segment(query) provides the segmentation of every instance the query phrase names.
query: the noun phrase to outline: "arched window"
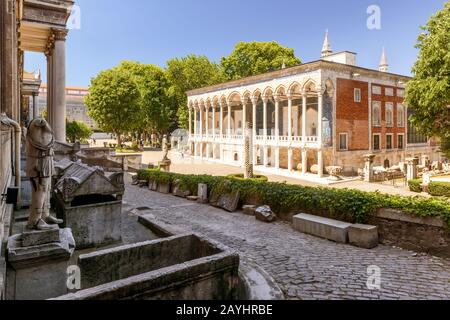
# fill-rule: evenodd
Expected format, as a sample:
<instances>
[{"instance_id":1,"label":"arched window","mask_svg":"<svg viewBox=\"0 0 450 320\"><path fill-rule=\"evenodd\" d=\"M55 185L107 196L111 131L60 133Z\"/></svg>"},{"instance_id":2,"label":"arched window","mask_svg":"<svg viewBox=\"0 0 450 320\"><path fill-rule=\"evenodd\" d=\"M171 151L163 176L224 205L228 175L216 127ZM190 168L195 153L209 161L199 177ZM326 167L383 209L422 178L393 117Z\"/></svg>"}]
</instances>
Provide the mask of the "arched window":
<instances>
[{"instance_id":1,"label":"arched window","mask_svg":"<svg viewBox=\"0 0 450 320\"><path fill-rule=\"evenodd\" d=\"M380 102L373 102L373 116L372 114L373 120L373 125L376 126L381 126L381 107Z\"/></svg>"},{"instance_id":2,"label":"arched window","mask_svg":"<svg viewBox=\"0 0 450 320\"><path fill-rule=\"evenodd\" d=\"M397 109L397 126L400 127L405 127L405 109L403 105L402 104L398 104Z\"/></svg>"},{"instance_id":3,"label":"arched window","mask_svg":"<svg viewBox=\"0 0 450 320\"><path fill-rule=\"evenodd\" d=\"M393 104L391 103L386 103L386 126L388 127L392 127L393 125Z\"/></svg>"}]
</instances>

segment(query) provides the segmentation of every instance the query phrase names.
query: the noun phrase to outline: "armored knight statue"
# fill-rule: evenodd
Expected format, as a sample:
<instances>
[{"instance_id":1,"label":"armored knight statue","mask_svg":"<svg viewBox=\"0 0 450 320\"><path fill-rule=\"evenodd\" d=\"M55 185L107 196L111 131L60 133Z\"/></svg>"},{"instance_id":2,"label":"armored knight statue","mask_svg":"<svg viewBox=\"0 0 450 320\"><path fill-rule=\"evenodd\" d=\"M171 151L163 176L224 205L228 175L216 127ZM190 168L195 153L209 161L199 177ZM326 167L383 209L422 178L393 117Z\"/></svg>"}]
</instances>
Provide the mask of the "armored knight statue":
<instances>
[{"instance_id":1,"label":"armored knight statue","mask_svg":"<svg viewBox=\"0 0 450 320\"><path fill-rule=\"evenodd\" d=\"M50 225L60 224L64 221L55 218L50 215L50 197L51 181L54 170L53 163L53 159L54 153L53 149L54 143L54 138L53 131L45 119L35 119L30 122L27 132L26 140L27 158L26 173L31 182L32 194L32 200L27 228L31 230L47 230L53 227Z\"/></svg>"}]
</instances>

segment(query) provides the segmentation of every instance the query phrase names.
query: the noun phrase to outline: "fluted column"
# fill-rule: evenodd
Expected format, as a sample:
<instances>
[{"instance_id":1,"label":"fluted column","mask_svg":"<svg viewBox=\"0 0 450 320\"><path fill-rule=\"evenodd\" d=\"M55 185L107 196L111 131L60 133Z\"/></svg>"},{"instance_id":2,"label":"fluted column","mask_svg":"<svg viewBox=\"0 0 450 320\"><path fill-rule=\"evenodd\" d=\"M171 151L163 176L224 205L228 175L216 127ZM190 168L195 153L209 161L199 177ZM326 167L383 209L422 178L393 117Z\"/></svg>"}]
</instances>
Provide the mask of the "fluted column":
<instances>
[{"instance_id":1,"label":"fluted column","mask_svg":"<svg viewBox=\"0 0 450 320\"><path fill-rule=\"evenodd\" d=\"M53 85L53 80L52 82L53 74L52 70L53 68L53 61L52 54L53 48L49 46L45 54L47 62L47 101L46 106L47 120L50 126L53 127L53 119L52 114L53 110L52 103L53 97L52 93Z\"/></svg>"},{"instance_id":2,"label":"fluted column","mask_svg":"<svg viewBox=\"0 0 450 320\"><path fill-rule=\"evenodd\" d=\"M53 103L52 107L53 109L52 115L53 119L53 129L56 141L66 142L66 93L65 89L66 83L66 48L66 38L68 31L64 29L53 29L54 40L53 61L53 99Z\"/></svg>"}]
</instances>

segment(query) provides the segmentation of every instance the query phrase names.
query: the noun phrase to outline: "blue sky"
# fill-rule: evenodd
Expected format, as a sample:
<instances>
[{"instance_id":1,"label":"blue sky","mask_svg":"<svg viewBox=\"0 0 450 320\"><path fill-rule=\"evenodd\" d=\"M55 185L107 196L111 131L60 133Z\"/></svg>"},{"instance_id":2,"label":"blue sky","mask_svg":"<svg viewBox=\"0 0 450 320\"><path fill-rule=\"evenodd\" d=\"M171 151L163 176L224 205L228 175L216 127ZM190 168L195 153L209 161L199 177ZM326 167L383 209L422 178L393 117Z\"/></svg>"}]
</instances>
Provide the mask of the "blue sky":
<instances>
[{"instance_id":1,"label":"blue sky","mask_svg":"<svg viewBox=\"0 0 450 320\"><path fill-rule=\"evenodd\" d=\"M358 52L358 65L377 69L383 45L387 51L391 72L409 75L417 54L414 44L420 31L420 26L425 24L430 16L443 7L444 0L253 0L75 0L81 11L81 30L71 30L67 42L67 85L78 86L88 86L91 78L101 70L115 66L122 60L134 60L164 67L168 59L193 54L205 55L215 61L220 61L221 56L229 55L238 41L278 41L283 45L293 48L304 63L319 59L325 30L329 29L332 48L335 52L345 50ZM26 53L25 68L29 71L41 69L45 80L46 63L43 54ZM370 5L378 5L381 10L381 30L368 30L366 22L369 16L366 11Z\"/></svg>"}]
</instances>

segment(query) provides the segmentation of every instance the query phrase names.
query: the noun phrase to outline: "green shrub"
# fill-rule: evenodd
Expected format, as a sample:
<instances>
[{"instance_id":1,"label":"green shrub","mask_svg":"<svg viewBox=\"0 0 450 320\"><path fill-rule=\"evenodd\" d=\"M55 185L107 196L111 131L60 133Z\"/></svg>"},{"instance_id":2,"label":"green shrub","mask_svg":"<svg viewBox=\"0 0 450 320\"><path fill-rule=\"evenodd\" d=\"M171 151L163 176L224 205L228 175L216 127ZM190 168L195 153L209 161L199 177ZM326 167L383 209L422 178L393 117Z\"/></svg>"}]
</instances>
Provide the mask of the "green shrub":
<instances>
[{"instance_id":1,"label":"green shrub","mask_svg":"<svg viewBox=\"0 0 450 320\"><path fill-rule=\"evenodd\" d=\"M450 197L450 183L446 182L431 182L428 187L430 195L435 196L439 196Z\"/></svg>"},{"instance_id":2,"label":"green shrub","mask_svg":"<svg viewBox=\"0 0 450 320\"><path fill-rule=\"evenodd\" d=\"M254 177L252 178L250 178L250 180L266 182L268 181L268 178L266 176L260 175L254 175ZM246 179L244 178L244 174L231 174L226 177L229 178L242 180Z\"/></svg>"},{"instance_id":3,"label":"green shrub","mask_svg":"<svg viewBox=\"0 0 450 320\"><path fill-rule=\"evenodd\" d=\"M420 193L422 192L422 186L421 188L422 180L420 179L416 179L412 180L409 180L408 183L410 191Z\"/></svg>"},{"instance_id":4,"label":"green shrub","mask_svg":"<svg viewBox=\"0 0 450 320\"><path fill-rule=\"evenodd\" d=\"M378 192L367 192L350 189L338 189L319 187L312 187L282 183L260 181L253 179L240 179L202 175L185 175L173 173L162 172L156 169L140 170L138 174L140 180L147 179L164 183L172 183L178 180L180 187L185 191L189 190L193 195L198 193L198 183L206 183L209 191L232 191L239 190L241 195L241 201L245 202L249 199L256 196L265 204L269 205L275 213L299 211L317 215L324 215L338 219L355 223L366 223L370 216L375 213L378 209L387 208L397 209L415 215L423 217L431 216L436 217L442 217L450 226L450 203L441 198L407 197L382 194ZM224 180L230 181L229 185L225 188Z\"/></svg>"}]
</instances>

